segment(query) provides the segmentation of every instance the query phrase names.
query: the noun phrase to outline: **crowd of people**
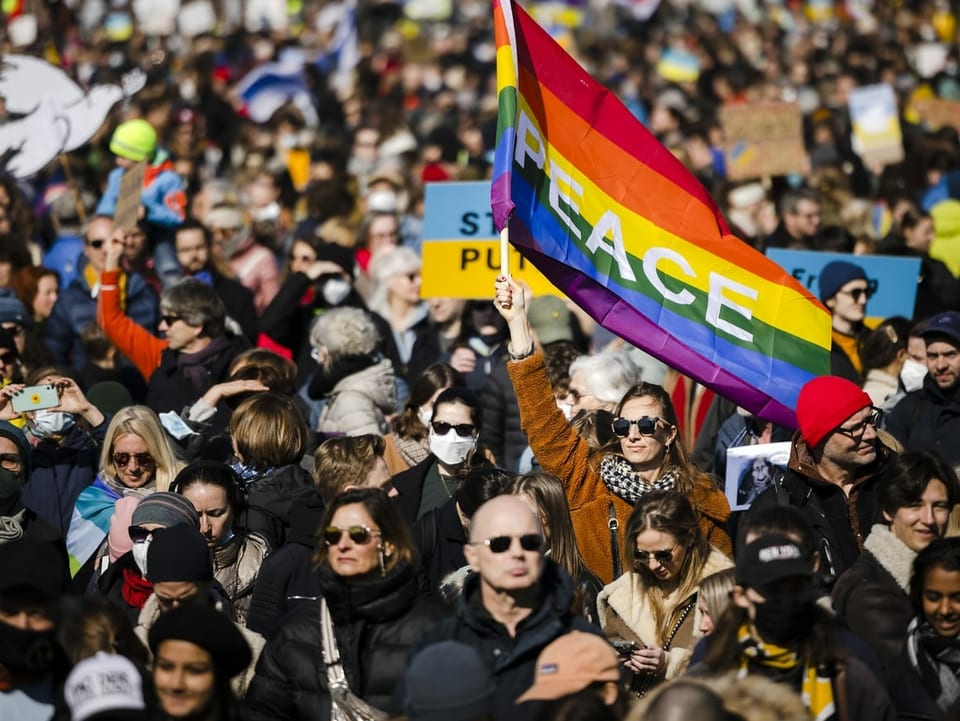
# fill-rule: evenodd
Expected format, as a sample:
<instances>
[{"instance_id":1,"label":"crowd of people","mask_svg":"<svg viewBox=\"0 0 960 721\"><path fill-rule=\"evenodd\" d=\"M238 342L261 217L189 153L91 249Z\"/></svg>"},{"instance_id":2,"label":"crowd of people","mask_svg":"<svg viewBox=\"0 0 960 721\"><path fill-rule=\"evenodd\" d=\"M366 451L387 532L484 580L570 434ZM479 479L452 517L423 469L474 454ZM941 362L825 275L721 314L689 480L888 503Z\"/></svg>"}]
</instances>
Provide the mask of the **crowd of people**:
<instances>
[{"instance_id":1,"label":"crowd of people","mask_svg":"<svg viewBox=\"0 0 960 721\"><path fill-rule=\"evenodd\" d=\"M102 721L109 719L498 721L724 719L850 721L960 718L960 282L952 242L960 200L960 127L933 125L920 100L960 101L960 63L956 9L942 2L660 2L522 3L708 188L744 244L836 253L809 288L832 317L830 373L807 381L795 402L796 429L771 424L614 336L561 296L533 295L521 277L492 279L487 298L424 297L424 220L424 184L489 179L496 132L495 50L489 1L101 2L80 1L4 5L3 53L43 57L88 90L144 73L90 140L28 178L0 177L0 719ZM721 108L763 101L797 102L809 163L768 182L730 180ZM858 155L847 103L853 88L888 83L898 99L904 160L884 165ZM868 311L877 284L857 258L871 253L919 259L912 314L879 319ZM753 458L738 485L727 482L729 451L780 442L790 445L786 465ZM145 166L138 220L119 227L124 175ZM14 98L3 98L0 127L23 121Z\"/></svg>"}]
</instances>

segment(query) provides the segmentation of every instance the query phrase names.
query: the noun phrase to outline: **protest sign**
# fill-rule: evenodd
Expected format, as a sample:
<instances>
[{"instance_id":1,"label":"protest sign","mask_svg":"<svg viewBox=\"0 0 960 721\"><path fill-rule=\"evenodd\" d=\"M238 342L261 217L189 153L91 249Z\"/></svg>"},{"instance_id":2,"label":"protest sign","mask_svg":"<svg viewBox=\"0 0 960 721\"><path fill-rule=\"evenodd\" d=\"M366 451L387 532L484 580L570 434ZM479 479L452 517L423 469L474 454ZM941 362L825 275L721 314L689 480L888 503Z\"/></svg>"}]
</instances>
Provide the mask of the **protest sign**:
<instances>
[{"instance_id":1,"label":"protest sign","mask_svg":"<svg viewBox=\"0 0 960 721\"><path fill-rule=\"evenodd\" d=\"M821 271L828 263L839 260L853 263L863 268L874 292L867 305L867 317L883 319L897 314L912 319L921 260L919 258L867 255L853 255L838 253L771 248L767 252L767 256L818 297L818 279Z\"/></svg>"},{"instance_id":2,"label":"protest sign","mask_svg":"<svg viewBox=\"0 0 960 721\"><path fill-rule=\"evenodd\" d=\"M852 127L852 147L866 164L891 164L899 162L904 158L901 129L899 120L896 97L891 86L885 83L855 88L849 93L849 108Z\"/></svg>"},{"instance_id":3,"label":"protest sign","mask_svg":"<svg viewBox=\"0 0 960 721\"><path fill-rule=\"evenodd\" d=\"M943 127L952 127L960 131L960 102L944 100L937 97L915 101L914 106L920 118L933 130L937 130Z\"/></svg>"},{"instance_id":4,"label":"protest sign","mask_svg":"<svg viewBox=\"0 0 960 721\"><path fill-rule=\"evenodd\" d=\"M499 234L494 227L490 201L490 182L485 182L427 183L425 191L425 213L423 250L423 281L421 291L423 297L452 297L472 299L486 299L492 296L494 282L500 271L500 251ZM512 277L528 284L535 295L563 295L512 246L509 261Z\"/></svg>"},{"instance_id":5,"label":"protest sign","mask_svg":"<svg viewBox=\"0 0 960 721\"><path fill-rule=\"evenodd\" d=\"M116 228L128 230L136 226L139 216L143 183L147 161L141 161L125 171L121 181L114 217L114 224Z\"/></svg>"},{"instance_id":6,"label":"protest sign","mask_svg":"<svg viewBox=\"0 0 960 721\"><path fill-rule=\"evenodd\" d=\"M725 482L725 493L732 511L745 510L764 491L771 487L777 474L785 471L789 460L791 443L787 441L783 442L742 446L728 449Z\"/></svg>"},{"instance_id":7,"label":"protest sign","mask_svg":"<svg viewBox=\"0 0 960 721\"><path fill-rule=\"evenodd\" d=\"M809 159L803 144L802 117L799 107L796 103L753 103L744 105L731 105L720 108L720 120L724 131L726 166L729 179L734 181L796 173L805 173L809 167Z\"/></svg>"}]
</instances>

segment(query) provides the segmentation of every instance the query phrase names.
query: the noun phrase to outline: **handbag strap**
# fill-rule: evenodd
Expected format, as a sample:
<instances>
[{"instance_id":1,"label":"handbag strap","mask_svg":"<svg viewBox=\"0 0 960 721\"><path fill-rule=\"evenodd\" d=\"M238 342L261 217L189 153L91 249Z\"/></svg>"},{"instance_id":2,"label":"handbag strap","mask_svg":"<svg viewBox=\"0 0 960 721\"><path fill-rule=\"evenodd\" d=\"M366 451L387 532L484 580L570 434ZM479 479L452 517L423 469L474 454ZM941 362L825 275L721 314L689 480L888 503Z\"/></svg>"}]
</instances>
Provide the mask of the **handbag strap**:
<instances>
[{"instance_id":1,"label":"handbag strap","mask_svg":"<svg viewBox=\"0 0 960 721\"><path fill-rule=\"evenodd\" d=\"M326 672L328 689L345 691L349 689L336 640L332 619L325 599L321 598L320 615L322 646L322 654Z\"/></svg>"},{"instance_id":2,"label":"handbag strap","mask_svg":"<svg viewBox=\"0 0 960 721\"><path fill-rule=\"evenodd\" d=\"M610 532L610 539L613 568L613 576L614 580L618 578L622 575L622 566L618 535L619 523L617 517L615 504L611 501L609 504L609 520L608 525Z\"/></svg>"}]
</instances>

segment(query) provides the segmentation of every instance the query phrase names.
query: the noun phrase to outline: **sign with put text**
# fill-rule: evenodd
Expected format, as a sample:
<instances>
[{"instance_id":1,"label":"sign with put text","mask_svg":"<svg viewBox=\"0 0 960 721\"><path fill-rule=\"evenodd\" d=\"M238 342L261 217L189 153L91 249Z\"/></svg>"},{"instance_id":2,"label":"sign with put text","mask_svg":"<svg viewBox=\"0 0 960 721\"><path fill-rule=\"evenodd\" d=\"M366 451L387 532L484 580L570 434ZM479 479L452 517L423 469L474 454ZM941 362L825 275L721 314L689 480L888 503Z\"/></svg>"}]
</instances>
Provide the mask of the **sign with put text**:
<instances>
[{"instance_id":1,"label":"sign with put text","mask_svg":"<svg viewBox=\"0 0 960 721\"><path fill-rule=\"evenodd\" d=\"M425 190L424 242L422 247L423 277L421 293L424 298L439 297L453 297L469 299L487 299L493 296L494 282L500 271L500 240L494 225L490 201L490 182L427 183ZM526 283L535 295L563 295L511 245L509 251L509 265L511 274L516 280Z\"/></svg>"}]
</instances>

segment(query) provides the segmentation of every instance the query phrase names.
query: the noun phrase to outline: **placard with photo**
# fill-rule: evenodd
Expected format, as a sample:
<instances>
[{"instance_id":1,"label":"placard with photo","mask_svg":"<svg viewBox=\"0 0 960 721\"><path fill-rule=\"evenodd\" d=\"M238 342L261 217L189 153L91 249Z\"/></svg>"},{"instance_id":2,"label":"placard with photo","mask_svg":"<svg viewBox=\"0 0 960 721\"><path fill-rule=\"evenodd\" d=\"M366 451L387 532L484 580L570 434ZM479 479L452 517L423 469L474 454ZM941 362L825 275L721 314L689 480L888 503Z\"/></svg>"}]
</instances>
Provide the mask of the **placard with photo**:
<instances>
[{"instance_id":1,"label":"placard with photo","mask_svg":"<svg viewBox=\"0 0 960 721\"><path fill-rule=\"evenodd\" d=\"M725 485L725 492L732 511L746 510L761 493L771 487L777 474L785 471L790 456L791 442L783 442L742 446L728 449Z\"/></svg>"}]
</instances>

